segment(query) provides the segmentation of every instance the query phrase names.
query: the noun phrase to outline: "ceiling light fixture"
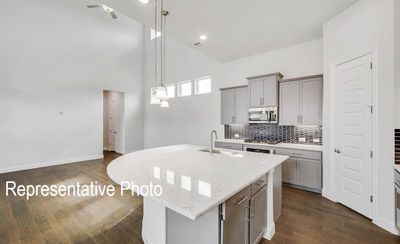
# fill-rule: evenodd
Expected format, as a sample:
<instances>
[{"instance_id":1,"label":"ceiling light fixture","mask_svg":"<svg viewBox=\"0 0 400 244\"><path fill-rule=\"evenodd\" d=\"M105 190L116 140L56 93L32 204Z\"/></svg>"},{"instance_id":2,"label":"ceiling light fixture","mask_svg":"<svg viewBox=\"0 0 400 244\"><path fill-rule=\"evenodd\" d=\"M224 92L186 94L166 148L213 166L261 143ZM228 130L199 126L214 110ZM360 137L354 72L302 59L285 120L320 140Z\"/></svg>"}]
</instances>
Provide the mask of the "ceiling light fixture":
<instances>
[{"instance_id":1,"label":"ceiling light fixture","mask_svg":"<svg viewBox=\"0 0 400 244\"><path fill-rule=\"evenodd\" d=\"M155 43L155 71L154 84L155 88L153 92L152 90L150 104L157 104L156 101L160 101L160 107L166 108L169 107L166 87L165 88L165 84L166 70L165 72L166 54L165 56L166 46L165 44L166 40L166 18L169 13L168 11L164 10L164 2L165 1L161 0L161 12L159 10L157 2L159 0L155 0L155 6L154 4L155 10L155 33L158 33L158 20L157 16L161 13L160 24L161 44L159 48L157 37L154 39ZM158 67L157 69L159 63L160 63L160 80L159 86L157 86L158 76ZM160 50L160 62L158 61L158 56L157 54Z\"/></svg>"},{"instance_id":2,"label":"ceiling light fixture","mask_svg":"<svg viewBox=\"0 0 400 244\"><path fill-rule=\"evenodd\" d=\"M200 39L202 40L206 40L207 38L207 36L205 35L200 35Z\"/></svg>"},{"instance_id":3,"label":"ceiling light fixture","mask_svg":"<svg viewBox=\"0 0 400 244\"><path fill-rule=\"evenodd\" d=\"M149 0L138 0L142 3L145 4L149 3Z\"/></svg>"}]
</instances>

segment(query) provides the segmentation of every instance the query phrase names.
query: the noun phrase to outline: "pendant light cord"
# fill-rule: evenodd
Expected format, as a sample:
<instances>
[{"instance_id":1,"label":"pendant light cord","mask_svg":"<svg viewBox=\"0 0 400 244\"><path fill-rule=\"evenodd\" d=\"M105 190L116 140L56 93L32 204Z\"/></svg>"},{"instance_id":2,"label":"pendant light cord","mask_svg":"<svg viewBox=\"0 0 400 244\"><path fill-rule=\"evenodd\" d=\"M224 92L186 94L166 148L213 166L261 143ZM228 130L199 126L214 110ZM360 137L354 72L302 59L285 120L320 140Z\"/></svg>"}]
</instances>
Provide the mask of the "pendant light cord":
<instances>
[{"instance_id":1,"label":"pendant light cord","mask_svg":"<svg viewBox=\"0 0 400 244\"><path fill-rule=\"evenodd\" d=\"M159 0L154 0L155 8L155 28L154 32L155 50L155 64L154 62L155 68L154 87L155 90L157 87L157 54L157 44L158 24L157 22L158 18L157 19L158 12L158 8L157 1Z\"/></svg>"}]
</instances>

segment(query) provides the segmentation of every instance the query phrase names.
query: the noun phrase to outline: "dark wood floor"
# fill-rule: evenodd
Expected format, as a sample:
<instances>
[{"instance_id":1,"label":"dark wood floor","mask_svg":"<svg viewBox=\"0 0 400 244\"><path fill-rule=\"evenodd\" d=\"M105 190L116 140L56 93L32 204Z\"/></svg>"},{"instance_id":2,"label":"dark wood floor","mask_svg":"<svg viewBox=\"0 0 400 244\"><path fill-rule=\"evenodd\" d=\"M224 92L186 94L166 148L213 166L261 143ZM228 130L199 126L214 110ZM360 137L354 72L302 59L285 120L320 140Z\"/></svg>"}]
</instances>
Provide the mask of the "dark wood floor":
<instances>
[{"instance_id":1,"label":"dark wood floor","mask_svg":"<svg viewBox=\"0 0 400 244\"><path fill-rule=\"evenodd\" d=\"M106 171L107 163L120 155L113 153L105 153L105 159L18 172L5 174L0 174L0 243L136 243L143 243L141 239L142 198L138 196L130 196L96 197L81 198L77 197L35 197L28 201L22 198L5 196L5 181L13 180L20 184L70 184L97 181L101 184L114 184L107 176ZM339 204L333 203L316 194L290 188L283 187L283 204L282 215L276 225L276 233L272 241L264 240L260 243L400 243L400 239L372 224L369 220L346 208Z\"/></svg>"}]
</instances>

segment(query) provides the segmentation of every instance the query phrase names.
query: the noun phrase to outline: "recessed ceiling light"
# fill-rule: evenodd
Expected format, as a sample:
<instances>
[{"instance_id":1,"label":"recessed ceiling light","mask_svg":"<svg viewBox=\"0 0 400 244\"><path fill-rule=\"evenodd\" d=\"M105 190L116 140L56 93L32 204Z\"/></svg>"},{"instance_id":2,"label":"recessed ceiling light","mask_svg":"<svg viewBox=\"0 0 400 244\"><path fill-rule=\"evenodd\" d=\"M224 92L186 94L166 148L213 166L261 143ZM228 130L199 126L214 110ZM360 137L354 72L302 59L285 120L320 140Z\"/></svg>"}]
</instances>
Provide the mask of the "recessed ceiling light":
<instances>
[{"instance_id":1,"label":"recessed ceiling light","mask_svg":"<svg viewBox=\"0 0 400 244\"><path fill-rule=\"evenodd\" d=\"M149 0L138 0L142 3L145 4L149 3Z\"/></svg>"},{"instance_id":2,"label":"recessed ceiling light","mask_svg":"<svg viewBox=\"0 0 400 244\"><path fill-rule=\"evenodd\" d=\"M206 40L207 38L207 36L205 35L200 35L200 39L202 40Z\"/></svg>"}]
</instances>

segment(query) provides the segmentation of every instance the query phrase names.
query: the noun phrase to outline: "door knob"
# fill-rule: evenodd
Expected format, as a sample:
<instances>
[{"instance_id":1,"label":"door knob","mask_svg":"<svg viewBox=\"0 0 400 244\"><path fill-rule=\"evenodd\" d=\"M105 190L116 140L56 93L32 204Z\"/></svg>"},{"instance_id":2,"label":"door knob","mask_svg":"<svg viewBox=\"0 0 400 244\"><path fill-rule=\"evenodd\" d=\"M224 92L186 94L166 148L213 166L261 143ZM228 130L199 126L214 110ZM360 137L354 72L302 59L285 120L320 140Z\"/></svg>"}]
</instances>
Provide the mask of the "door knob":
<instances>
[{"instance_id":1,"label":"door knob","mask_svg":"<svg viewBox=\"0 0 400 244\"><path fill-rule=\"evenodd\" d=\"M334 149L334 152L340 154L342 152L338 149Z\"/></svg>"}]
</instances>

